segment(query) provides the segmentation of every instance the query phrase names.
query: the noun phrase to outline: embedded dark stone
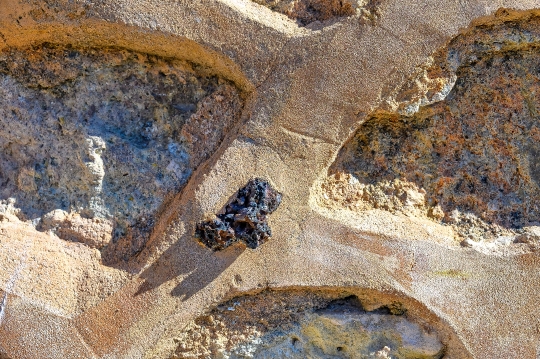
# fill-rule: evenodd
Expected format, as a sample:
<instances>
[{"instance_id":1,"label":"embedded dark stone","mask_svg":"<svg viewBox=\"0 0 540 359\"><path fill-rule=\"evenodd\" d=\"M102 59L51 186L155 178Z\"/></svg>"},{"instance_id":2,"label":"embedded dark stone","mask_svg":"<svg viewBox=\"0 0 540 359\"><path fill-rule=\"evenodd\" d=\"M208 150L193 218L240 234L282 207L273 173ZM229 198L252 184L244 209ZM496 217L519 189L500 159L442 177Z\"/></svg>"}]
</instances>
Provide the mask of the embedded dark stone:
<instances>
[{"instance_id":1,"label":"embedded dark stone","mask_svg":"<svg viewBox=\"0 0 540 359\"><path fill-rule=\"evenodd\" d=\"M235 199L227 206L224 214L219 214L216 219L209 221L202 222L197 225L195 234L204 245L214 250L221 250L239 241L244 242L248 248L255 249L266 241L271 235L271 230L267 222L267 216L275 211L281 203L281 194L271 187L269 183L262 179L255 179L249 181L246 186L240 189Z\"/></svg>"}]
</instances>

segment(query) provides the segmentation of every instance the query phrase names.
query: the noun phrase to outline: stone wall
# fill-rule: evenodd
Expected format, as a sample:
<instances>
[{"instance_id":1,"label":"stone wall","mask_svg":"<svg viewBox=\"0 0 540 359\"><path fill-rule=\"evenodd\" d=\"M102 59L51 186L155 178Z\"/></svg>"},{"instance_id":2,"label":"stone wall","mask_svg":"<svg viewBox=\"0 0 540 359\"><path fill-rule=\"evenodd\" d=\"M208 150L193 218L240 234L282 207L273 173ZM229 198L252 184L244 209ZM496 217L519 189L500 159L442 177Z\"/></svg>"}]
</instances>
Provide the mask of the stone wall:
<instances>
[{"instance_id":1,"label":"stone wall","mask_svg":"<svg viewBox=\"0 0 540 359\"><path fill-rule=\"evenodd\" d=\"M218 0L165 2L152 0L76 1L51 0L0 0L0 358L418 358L537 358L539 354L539 243L540 239L538 145L540 2L533 0L461 1L335 0Z\"/></svg>"}]
</instances>

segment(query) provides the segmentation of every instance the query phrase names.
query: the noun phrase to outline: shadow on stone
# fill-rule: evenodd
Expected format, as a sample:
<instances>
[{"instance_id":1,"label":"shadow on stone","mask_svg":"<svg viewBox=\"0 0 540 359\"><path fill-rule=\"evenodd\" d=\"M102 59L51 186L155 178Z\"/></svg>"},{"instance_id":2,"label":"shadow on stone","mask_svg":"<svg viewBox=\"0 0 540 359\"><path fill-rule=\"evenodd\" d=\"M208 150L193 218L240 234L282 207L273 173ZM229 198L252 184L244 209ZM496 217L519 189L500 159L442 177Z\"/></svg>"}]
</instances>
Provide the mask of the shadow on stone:
<instances>
[{"instance_id":1,"label":"shadow on stone","mask_svg":"<svg viewBox=\"0 0 540 359\"><path fill-rule=\"evenodd\" d=\"M240 189L225 208L223 214L218 215L216 220L198 223L195 228L186 229L185 234L160 256L161 257L139 275L145 280L135 295L137 296L154 289L169 281L184 277L181 281L171 292L172 296L183 297L184 302L213 281L225 270L244 252L246 247L254 249L266 241L271 235L266 216L274 212L281 202L281 194L271 187L267 181L260 179L253 179ZM199 243L193 240L193 232L200 239ZM204 246L215 250L209 252Z\"/></svg>"},{"instance_id":2,"label":"shadow on stone","mask_svg":"<svg viewBox=\"0 0 540 359\"><path fill-rule=\"evenodd\" d=\"M181 281L170 293L174 296L181 297L185 301L204 288L213 281L224 271L244 252L245 248L243 245L236 245L226 250L217 253L209 251L192 240L192 231L189 231L173 245L163 253L161 257L148 268L141 273L140 277L145 280L135 295L137 296L154 289L176 278L183 278Z\"/></svg>"}]
</instances>

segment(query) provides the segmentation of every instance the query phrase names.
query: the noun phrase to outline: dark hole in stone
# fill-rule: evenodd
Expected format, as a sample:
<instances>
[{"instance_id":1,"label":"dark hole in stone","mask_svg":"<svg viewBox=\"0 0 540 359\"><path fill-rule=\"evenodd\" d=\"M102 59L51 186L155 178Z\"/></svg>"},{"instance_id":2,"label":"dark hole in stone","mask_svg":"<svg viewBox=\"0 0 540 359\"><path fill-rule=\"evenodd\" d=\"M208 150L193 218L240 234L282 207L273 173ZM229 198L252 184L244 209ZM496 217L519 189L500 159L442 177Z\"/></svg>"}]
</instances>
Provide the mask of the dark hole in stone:
<instances>
[{"instance_id":1,"label":"dark hole in stone","mask_svg":"<svg viewBox=\"0 0 540 359\"><path fill-rule=\"evenodd\" d=\"M444 356L444 345L438 337L437 331L420 317L418 323L406 317L399 318L385 313L361 310L359 296L347 296L349 292L320 290L305 290L264 290L255 295L241 295L219 305L210 312L212 320L208 320L208 313L194 320L192 329L184 332L178 340L174 358L204 358L211 351L224 353L223 357L238 358L322 358L422 358L439 359ZM210 341L201 344L200 338L208 332L230 339L232 331L245 336L247 340L235 339L219 343ZM259 331L260 335L252 339L248 338L254 326ZM374 298L373 291L360 294L365 298ZM250 353L246 355L245 348L250 348ZM233 306L235 310L227 310Z\"/></svg>"},{"instance_id":2,"label":"dark hole in stone","mask_svg":"<svg viewBox=\"0 0 540 359\"><path fill-rule=\"evenodd\" d=\"M353 295L344 298L338 299L330 302L325 309L334 310L358 310L362 311L364 310L360 301L357 296Z\"/></svg>"},{"instance_id":3,"label":"dark hole in stone","mask_svg":"<svg viewBox=\"0 0 540 359\"><path fill-rule=\"evenodd\" d=\"M248 182L245 187L240 189L235 199L227 206L224 214L219 214L214 220L201 222L196 226L195 236L206 246L214 250L221 250L239 241L244 242L248 248L255 249L266 241L271 235L271 230L267 222L267 216L275 211L281 203L281 194L271 187L269 183L262 179L253 179Z\"/></svg>"}]
</instances>

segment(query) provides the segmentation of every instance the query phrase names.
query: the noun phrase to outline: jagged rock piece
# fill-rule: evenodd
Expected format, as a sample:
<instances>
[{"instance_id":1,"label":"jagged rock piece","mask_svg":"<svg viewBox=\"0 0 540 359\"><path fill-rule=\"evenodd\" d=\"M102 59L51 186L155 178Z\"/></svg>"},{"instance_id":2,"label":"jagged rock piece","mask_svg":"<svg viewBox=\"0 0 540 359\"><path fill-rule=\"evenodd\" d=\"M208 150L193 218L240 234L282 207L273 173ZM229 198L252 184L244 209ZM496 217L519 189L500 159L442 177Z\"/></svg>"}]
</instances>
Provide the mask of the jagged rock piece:
<instances>
[{"instance_id":1,"label":"jagged rock piece","mask_svg":"<svg viewBox=\"0 0 540 359\"><path fill-rule=\"evenodd\" d=\"M0 220L14 221L18 221L21 217L24 218L24 217L20 209L16 207L16 198L9 198L6 200L0 200Z\"/></svg>"},{"instance_id":2,"label":"jagged rock piece","mask_svg":"<svg viewBox=\"0 0 540 359\"><path fill-rule=\"evenodd\" d=\"M57 209L44 215L41 219L38 229L44 231L51 231L63 239L83 243L92 248L96 248L100 249L107 245L112 240L113 224L111 220L100 218L86 218L82 217L77 213L68 213L62 210Z\"/></svg>"},{"instance_id":3,"label":"jagged rock piece","mask_svg":"<svg viewBox=\"0 0 540 359\"><path fill-rule=\"evenodd\" d=\"M244 242L248 248L254 249L265 242L271 235L271 230L267 222L267 216L276 210L281 202L281 194L274 189L268 182L262 179L255 179L249 181L247 185L240 190L233 202L227 205L225 213L217 215L217 218L211 221L202 222L197 225L196 235L204 245L214 250L221 250L238 241Z\"/></svg>"}]
</instances>

